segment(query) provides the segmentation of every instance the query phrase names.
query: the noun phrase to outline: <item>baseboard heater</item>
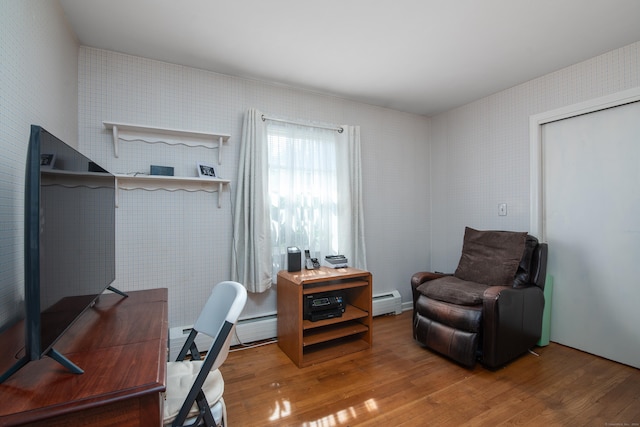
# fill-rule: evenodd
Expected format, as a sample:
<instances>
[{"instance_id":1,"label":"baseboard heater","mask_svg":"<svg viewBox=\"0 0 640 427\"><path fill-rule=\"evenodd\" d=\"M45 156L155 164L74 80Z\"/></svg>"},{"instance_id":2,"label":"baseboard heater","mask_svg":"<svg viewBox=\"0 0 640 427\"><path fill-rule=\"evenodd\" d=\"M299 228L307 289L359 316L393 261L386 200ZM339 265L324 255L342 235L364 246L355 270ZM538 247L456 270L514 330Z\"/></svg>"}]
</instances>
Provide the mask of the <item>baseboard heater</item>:
<instances>
[{"instance_id":1,"label":"baseboard heater","mask_svg":"<svg viewBox=\"0 0 640 427\"><path fill-rule=\"evenodd\" d=\"M236 329L236 334L232 338L231 345L244 344L277 337L277 313L268 314L268 315L239 320ZM401 298L398 290L373 296L373 316L377 316L387 314L402 314L402 308ZM188 336L193 326L192 325L170 328L169 333L169 360L175 360ZM205 335L199 334L196 338L196 344L201 351L207 350L211 344L212 339Z\"/></svg>"},{"instance_id":2,"label":"baseboard heater","mask_svg":"<svg viewBox=\"0 0 640 427\"><path fill-rule=\"evenodd\" d=\"M393 290L393 291L373 296L373 317L377 316L392 313L398 315L402 313L402 303L400 294L397 290Z\"/></svg>"},{"instance_id":3,"label":"baseboard heater","mask_svg":"<svg viewBox=\"0 0 640 427\"><path fill-rule=\"evenodd\" d=\"M277 337L277 315L274 313L263 316L239 320L236 329L236 333L232 338L231 345L244 344ZM169 360L175 360L192 329L193 325L177 327L169 329ZM212 342L211 338L203 334L199 334L196 338L196 344L200 351L206 351L210 346Z\"/></svg>"}]
</instances>

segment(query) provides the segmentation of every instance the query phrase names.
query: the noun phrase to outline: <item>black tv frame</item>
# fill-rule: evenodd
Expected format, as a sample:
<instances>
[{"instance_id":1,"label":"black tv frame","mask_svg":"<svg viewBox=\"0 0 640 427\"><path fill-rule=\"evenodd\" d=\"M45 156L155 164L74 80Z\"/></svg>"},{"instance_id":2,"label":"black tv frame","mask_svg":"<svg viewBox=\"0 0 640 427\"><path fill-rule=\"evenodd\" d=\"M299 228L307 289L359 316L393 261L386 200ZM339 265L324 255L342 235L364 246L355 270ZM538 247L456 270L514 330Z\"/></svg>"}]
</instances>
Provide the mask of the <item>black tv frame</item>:
<instances>
[{"instance_id":1,"label":"black tv frame","mask_svg":"<svg viewBox=\"0 0 640 427\"><path fill-rule=\"evenodd\" d=\"M50 357L72 373L77 374L83 374L83 370L54 348L55 343L82 314L85 310L93 305L102 292L107 289L124 297L129 295L107 284L95 295L90 299L83 301L84 307L64 328L52 341L47 348L42 349L42 324L40 269L40 219L41 197L41 141L45 134L64 143L41 127L36 125L31 125L31 130L28 149L25 176L24 234L25 304L24 333L24 355L17 360L11 367L0 376L0 384L6 380L31 361L38 360L46 356ZM115 176L105 171L107 176L113 177L115 189Z\"/></svg>"}]
</instances>

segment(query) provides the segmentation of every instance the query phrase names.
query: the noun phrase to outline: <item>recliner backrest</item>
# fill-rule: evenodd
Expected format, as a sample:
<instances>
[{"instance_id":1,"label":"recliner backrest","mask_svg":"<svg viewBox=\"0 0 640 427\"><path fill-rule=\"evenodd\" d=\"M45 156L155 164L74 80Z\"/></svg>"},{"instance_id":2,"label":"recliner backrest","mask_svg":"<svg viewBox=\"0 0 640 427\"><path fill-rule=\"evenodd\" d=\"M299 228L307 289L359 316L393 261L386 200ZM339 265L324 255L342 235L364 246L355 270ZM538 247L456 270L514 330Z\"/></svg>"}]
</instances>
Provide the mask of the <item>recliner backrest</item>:
<instances>
[{"instance_id":1,"label":"recliner backrest","mask_svg":"<svg viewBox=\"0 0 640 427\"><path fill-rule=\"evenodd\" d=\"M525 247L523 255L517 270L513 284L514 288L526 287L532 285L532 271L535 267L533 264L533 255L535 250L538 245L538 238L527 234L525 242Z\"/></svg>"},{"instance_id":2,"label":"recliner backrest","mask_svg":"<svg viewBox=\"0 0 640 427\"><path fill-rule=\"evenodd\" d=\"M548 246L546 243L539 243L535 249L533 254L532 261L532 273L531 282L543 290L545 286L547 266Z\"/></svg>"}]
</instances>

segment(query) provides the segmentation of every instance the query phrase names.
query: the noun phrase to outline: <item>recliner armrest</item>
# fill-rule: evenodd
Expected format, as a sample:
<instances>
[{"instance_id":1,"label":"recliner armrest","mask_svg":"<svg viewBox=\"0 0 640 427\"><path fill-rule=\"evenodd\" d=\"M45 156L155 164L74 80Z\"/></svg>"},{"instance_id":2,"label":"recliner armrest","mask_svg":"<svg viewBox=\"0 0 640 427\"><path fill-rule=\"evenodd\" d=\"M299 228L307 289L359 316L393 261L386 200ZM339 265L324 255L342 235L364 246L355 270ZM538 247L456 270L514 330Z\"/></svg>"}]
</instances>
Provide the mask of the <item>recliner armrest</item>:
<instances>
[{"instance_id":1,"label":"recliner armrest","mask_svg":"<svg viewBox=\"0 0 640 427\"><path fill-rule=\"evenodd\" d=\"M427 272L416 272L411 278L411 284L414 289L421 285L423 282L434 280L448 275L443 273Z\"/></svg>"},{"instance_id":2,"label":"recliner armrest","mask_svg":"<svg viewBox=\"0 0 640 427\"><path fill-rule=\"evenodd\" d=\"M422 283L444 277L448 275L443 273L427 272L418 272L413 274L411 278L411 282L413 303L413 312L415 317L416 311L416 302L421 293L417 289Z\"/></svg>"},{"instance_id":3,"label":"recliner armrest","mask_svg":"<svg viewBox=\"0 0 640 427\"><path fill-rule=\"evenodd\" d=\"M541 334L542 314L544 303L543 291L535 285L523 288L513 288L509 286L493 286L485 289L483 304L483 365L491 369L496 369L534 346Z\"/></svg>"},{"instance_id":4,"label":"recliner armrest","mask_svg":"<svg viewBox=\"0 0 640 427\"><path fill-rule=\"evenodd\" d=\"M489 286L485 291L483 295L483 299L486 301L491 301L490 304L493 304L499 297L501 292L506 290L513 289L509 286Z\"/></svg>"}]
</instances>

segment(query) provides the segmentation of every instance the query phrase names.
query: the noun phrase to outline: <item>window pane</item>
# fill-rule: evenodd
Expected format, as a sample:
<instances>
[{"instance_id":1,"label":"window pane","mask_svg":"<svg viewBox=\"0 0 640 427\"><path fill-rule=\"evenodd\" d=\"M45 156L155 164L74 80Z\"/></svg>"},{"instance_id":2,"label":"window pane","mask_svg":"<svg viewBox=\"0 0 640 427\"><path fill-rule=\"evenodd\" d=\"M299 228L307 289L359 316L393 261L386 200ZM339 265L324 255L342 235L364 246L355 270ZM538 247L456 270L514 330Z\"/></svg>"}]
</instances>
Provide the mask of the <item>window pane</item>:
<instances>
[{"instance_id":1,"label":"window pane","mask_svg":"<svg viewBox=\"0 0 640 427\"><path fill-rule=\"evenodd\" d=\"M271 207L271 221L273 252L273 271L275 276L278 271L286 268L286 247L297 246L303 251L309 249L313 257L322 257L328 254L338 253L337 240L338 221L337 217L336 142L336 136L334 131L280 123L270 123L267 127L268 131L269 157L269 188Z\"/></svg>"}]
</instances>

